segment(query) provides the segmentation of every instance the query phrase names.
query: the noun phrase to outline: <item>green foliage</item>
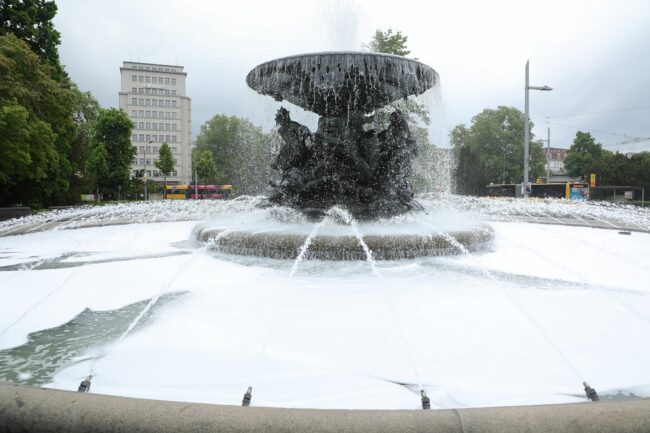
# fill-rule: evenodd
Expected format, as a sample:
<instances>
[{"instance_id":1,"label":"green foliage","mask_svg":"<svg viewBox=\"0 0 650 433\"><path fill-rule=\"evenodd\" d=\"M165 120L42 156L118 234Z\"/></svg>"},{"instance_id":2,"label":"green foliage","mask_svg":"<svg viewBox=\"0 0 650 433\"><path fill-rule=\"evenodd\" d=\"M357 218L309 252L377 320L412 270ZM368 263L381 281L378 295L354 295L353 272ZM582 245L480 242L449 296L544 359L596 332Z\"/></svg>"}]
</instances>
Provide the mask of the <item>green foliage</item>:
<instances>
[{"instance_id":1,"label":"green foliage","mask_svg":"<svg viewBox=\"0 0 650 433\"><path fill-rule=\"evenodd\" d=\"M523 113L512 107L499 106L496 110L486 109L472 118L472 124L469 128L463 124L457 126L450 132L450 140L455 152L459 165L455 178L458 191L464 193L472 193L483 190L488 183L520 183L523 178L523 152L524 118ZM532 131L529 153L529 170L530 178L534 179L544 173L545 158L541 142L534 142ZM470 149L461 152L465 146Z\"/></svg>"},{"instance_id":2,"label":"green foliage","mask_svg":"<svg viewBox=\"0 0 650 433\"><path fill-rule=\"evenodd\" d=\"M22 203L39 206L62 200L63 194L69 189L69 182L72 175L72 167L68 159L70 149L69 140L74 130L73 113L78 102L75 93L52 78L51 68L40 60L30 49L25 42L18 40L14 35L0 36L0 109L3 119L6 145L2 146L2 158L12 162L4 165L0 176L1 204ZM29 163L25 157L29 152ZM13 142L8 144L9 136Z\"/></svg>"},{"instance_id":3,"label":"green foliage","mask_svg":"<svg viewBox=\"0 0 650 433\"><path fill-rule=\"evenodd\" d=\"M576 137L567 154L564 163L565 169L570 176L588 178L589 174L601 171L599 165L602 163L604 152L601 144L595 142L594 138L587 132L577 131Z\"/></svg>"},{"instance_id":4,"label":"green foliage","mask_svg":"<svg viewBox=\"0 0 650 433\"><path fill-rule=\"evenodd\" d=\"M205 184L209 182L214 181L222 176L218 172L218 171L213 152L208 148L205 147L201 148L196 147L193 151L192 155L193 159L193 165L196 171L196 174L201 183Z\"/></svg>"},{"instance_id":5,"label":"green foliage","mask_svg":"<svg viewBox=\"0 0 650 433\"><path fill-rule=\"evenodd\" d=\"M98 175L97 183L103 191L113 193L121 189L125 191L129 184L131 163L136 154L136 149L131 145L130 138L133 124L124 111L112 108L107 110L100 110L95 126L93 155L98 158L103 152L101 148L105 148L105 155L107 171L102 175Z\"/></svg>"},{"instance_id":6,"label":"green foliage","mask_svg":"<svg viewBox=\"0 0 650 433\"><path fill-rule=\"evenodd\" d=\"M165 177L170 175L174 168L174 162L170 146L166 143L163 143L159 150L159 154L158 159L155 163L155 165Z\"/></svg>"},{"instance_id":7,"label":"green foliage","mask_svg":"<svg viewBox=\"0 0 650 433\"><path fill-rule=\"evenodd\" d=\"M393 54L402 56L406 56L411 53L407 48L406 44L407 44L408 37L403 35L400 31L393 33L393 31L390 27L387 31L377 30L371 42L367 44L367 48L371 51L375 52Z\"/></svg>"},{"instance_id":8,"label":"green foliage","mask_svg":"<svg viewBox=\"0 0 650 433\"><path fill-rule=\"evenodd\" d=\"M568 174L575 177L580 177L587 180L592 172L597 175L597 182L599 186L641 186L650 192L650 152L641 152L627 156L617 152L616 153L603 149L601 144L597 143L589 133L578 131L573 143L568 152L564 163Z\"/></svg>"},{"instance_id":9,"label":"green foliage","mask_svg":"<svg viewBox=\"0 0 650 433\"><path fill-rule=\"evenodd\" d=\"M53 68L53 76L57 79L61 79L62 69L60 65L57 47L60 43L60 33L56 31L52 22L57 11L57 7L54 1L42 0L0 0L0 36L11 34L28 44L30 49Z\"/></svg>"},{"instance_id":10,"label":"green foliage","mask_svg":"<svg viewBox=\"0 0 650 433\"><path fill-rule=\"evenodd\" d=\"M252 194L261 193L265 188L271 175L270 164L272 157L272 137L262 132L260 128L252 124L249 120L232 116L216 115L201 126L201 131L196 141L196 148L195 152L207 150L211 152L216 168L215 173L216 182L224 184L233 184L238 192ZM198 153L203 162L206 157L202 153ZM210 166L206 160L206 166ZM195 163L199 160L195 159Z\"/></svg>"}]
</instances>

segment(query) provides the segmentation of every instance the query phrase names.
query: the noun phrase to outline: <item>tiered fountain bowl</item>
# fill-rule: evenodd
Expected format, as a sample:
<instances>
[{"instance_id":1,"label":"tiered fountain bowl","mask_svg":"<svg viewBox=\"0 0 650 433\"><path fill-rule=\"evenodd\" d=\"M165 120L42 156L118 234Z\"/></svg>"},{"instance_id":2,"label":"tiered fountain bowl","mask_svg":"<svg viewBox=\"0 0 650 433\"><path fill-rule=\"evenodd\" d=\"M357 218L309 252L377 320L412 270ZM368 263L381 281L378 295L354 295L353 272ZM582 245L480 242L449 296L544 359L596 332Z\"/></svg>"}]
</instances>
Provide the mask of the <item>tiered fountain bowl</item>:
<instances>
[{"instance_id":1,"label":"tiered fountain bowl","mask_svg":"<svg viewBox=\"0 0 650 433\"><path fill-rule=\"evenodd\" d=\"M402 112L397 101L421 94L439 84L438 74L430 67L414 60L392 55L364 52L327 52L293 56L266 62L253 69L245 79L252 89L280 101L287 101L321 116L315 133L292 119L288 110L281 108L276 115L278 131L284 141L271 167L279 172L279 181L272 183L272 192L268 198L268 205L294 209L309 217L314 224L303 226L288 223L278 228L274 222L229 228L216 222L212 225L198 227L195 233L198 239L213 248L227 253L289 259L299 257L332 260L396 259L474 251L486 247L493 238L493 231L486 226L454 227L447 231L437 230L438 224L418 224L418 214L426 219L421 205L415 200L409 181L412 171L411 162L418 152L418 145L410 130L408 115ZM402 215L408 215L408 223L385 222ZM342 210L343 218L331 218L332 209Z\"/></svg>"}]
</instances>

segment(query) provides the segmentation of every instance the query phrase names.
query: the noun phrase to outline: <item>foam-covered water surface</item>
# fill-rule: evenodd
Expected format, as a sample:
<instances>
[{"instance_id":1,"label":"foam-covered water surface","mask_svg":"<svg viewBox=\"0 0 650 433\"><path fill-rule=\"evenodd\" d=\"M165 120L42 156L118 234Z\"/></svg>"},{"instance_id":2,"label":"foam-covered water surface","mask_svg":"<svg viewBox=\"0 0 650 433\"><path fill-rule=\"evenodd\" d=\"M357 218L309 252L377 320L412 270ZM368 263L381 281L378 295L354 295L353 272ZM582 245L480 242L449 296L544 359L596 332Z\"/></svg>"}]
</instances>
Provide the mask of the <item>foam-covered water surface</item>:
<instances>
[{"instance_id":1,"label":"foam-covered water surface","mask_svg":"<svg viewBox=\"0 0 650 433\"><path fill-rule=\"evenodd\" d=\"M390 225L441 230L488 222L494 230L493 248L476 253L381 262L294 261L238 256L207 250L192 240L195 227L207 224L268 228L294 225L308 235L317 223L287 208L257 207L263 198L244 198L229 202L171 202L108 206L41 214L0 225L0 300L0 380L75 390L83 378L93 371L92 392L138 397L239 405L248 385L253 387L253 405L285 407L419 409L419 388L425 389L434 408L586 401L581 381L588 381L602 397L626 395L650 397L650 346L646 343L650 328L650 222L648 210L629 207L555 201L510 201L445 196L419 199L426 212L355 226L361 238L370 230L391 231ZM351 225L332 223L331 229L351 234ZM50 224L18 236L16 228ZM570 220L582 221L580 228L558 224ZM637 229L627 236L618 233L623 226ZM51 266L47 263L71 263L75 266Z\"/></svg>"}]
</instances>

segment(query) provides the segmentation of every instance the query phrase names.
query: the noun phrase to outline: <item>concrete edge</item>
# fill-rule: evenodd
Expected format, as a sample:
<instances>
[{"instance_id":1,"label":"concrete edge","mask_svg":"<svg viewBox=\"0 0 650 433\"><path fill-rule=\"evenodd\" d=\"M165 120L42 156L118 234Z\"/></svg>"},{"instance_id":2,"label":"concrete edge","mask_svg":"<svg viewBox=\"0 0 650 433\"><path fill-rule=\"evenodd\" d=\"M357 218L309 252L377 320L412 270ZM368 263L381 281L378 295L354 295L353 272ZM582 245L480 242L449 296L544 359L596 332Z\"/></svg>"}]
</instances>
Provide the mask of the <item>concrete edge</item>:
<instances>
[{"instance_id":1,"label":"concrete edge","mask_svg":"<svg viewBox=\"0 0 650 433\"><path fill-rule=\"evenodd\" d=\"M466 433L471 432L530 432L650 432L650 399L555 405L439 410L334 410L267 408L229 406L140 399L46 389L17 385L0 384L0 432L151 432L398 432Z\"/></svg>"}]
</instances>

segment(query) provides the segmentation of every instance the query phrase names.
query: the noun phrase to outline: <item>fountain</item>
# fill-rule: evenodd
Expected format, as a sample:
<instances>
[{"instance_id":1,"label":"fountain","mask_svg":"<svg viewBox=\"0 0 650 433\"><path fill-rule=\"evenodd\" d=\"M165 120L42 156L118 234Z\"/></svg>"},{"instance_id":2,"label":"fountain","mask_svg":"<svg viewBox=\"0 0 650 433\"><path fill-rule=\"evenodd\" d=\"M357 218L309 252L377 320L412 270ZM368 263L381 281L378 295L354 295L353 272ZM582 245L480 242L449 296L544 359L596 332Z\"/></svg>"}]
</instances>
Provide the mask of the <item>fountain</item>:
<instances>
[{"instance_id":1,"label":"fountain","mask_svg":"<svg viewBox=\"0 0 650 433\"><path fill-rule=\"evenodd\" d=\"M286 101L320 115L316 132L291 119L290 112L282 106L277 112L276 123L283 143L271 167L280 173L280 181L270 183L273 191L268 198L269 204L297 209L310 219L331 220L347 226L354 220L370 221L361 240L359 233L328 233L328 224L320 224L316 234L287 224L280 232L250 227L239 227L233 231L221 227L201 226L196 236L211 247L228 253L290 259L300 257L341 260L367 260L366 248L370 250L374 259L395 259L473 251L485 247L494 237L488 226L455 228L451 234L425 227L416 229L402 225L395 230L373 230L388 225L376 221L405 214L423 212L422 206L416 202L409 181L418 147L409 127L408 116L392 104L398 100L421 94L437 85L439 76L432 68L417 61L394 55L363 52L327 52L291 56L263 63L249 72L246 81L251 88L278 101ZM332 216L333 209L338 209L338 218ZM309 249L303 248L307 239Z\"/></svg>"}]
</instances>

